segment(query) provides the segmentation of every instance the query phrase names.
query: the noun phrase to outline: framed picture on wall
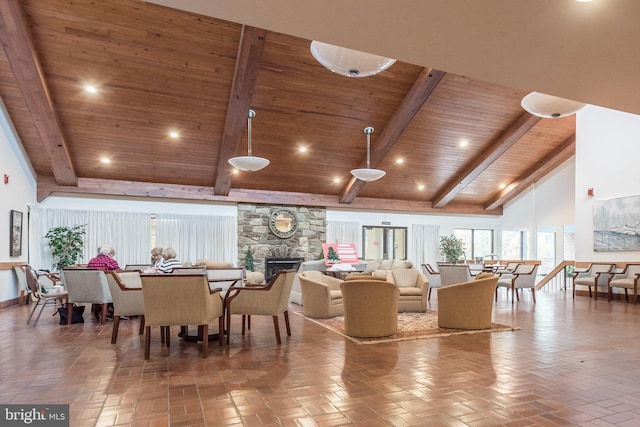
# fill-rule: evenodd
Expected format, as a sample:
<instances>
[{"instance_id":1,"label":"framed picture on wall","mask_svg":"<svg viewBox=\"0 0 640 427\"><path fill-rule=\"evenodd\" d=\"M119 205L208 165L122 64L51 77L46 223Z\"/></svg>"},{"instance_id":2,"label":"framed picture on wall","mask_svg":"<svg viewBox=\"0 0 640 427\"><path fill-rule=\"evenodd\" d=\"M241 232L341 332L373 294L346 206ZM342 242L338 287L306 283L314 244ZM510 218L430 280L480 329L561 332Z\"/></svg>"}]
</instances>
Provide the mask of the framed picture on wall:
<instances>
[{"instance_id":1,"label":"framed picture on wall","mask_svg":"<svg viewBox=\"0 0 640 427\"><path fill-rule=\"evenodd\" d=\"M22 255L22 229L23 213L15 210L10 210L10 256L13 257Z\"/></svg>"}]
</instances>

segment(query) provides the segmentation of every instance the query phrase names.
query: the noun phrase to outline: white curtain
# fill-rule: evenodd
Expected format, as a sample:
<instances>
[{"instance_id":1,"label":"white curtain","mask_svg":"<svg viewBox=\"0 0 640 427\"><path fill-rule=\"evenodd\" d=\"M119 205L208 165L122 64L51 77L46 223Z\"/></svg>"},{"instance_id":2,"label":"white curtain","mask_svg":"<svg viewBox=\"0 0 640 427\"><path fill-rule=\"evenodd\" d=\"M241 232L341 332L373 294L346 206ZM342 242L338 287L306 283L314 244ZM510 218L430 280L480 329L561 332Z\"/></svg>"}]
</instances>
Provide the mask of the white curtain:
<instances>
[{"instance_id":1,"label":"white curtain","mask_svg":"<svg viewBox=\"0 0 640 427\"><path fill-rule=\"evenodd\" d=\"M422 263L429 263L435 268L436 262L440 261L441 257L439 251L439 225L417 225L415 224L411 226L411 242L409 258L412 260L416 268L420 269Z\"/></svg>"},{"instance_id":2,"label":"white curtain","mask_svg":"<svg viewBox=\"0 0 640 427\"><path fill-rule=\"evenodd\" d=\"M231 262L235 265L237 264L237 218L230 216L210 216L188 215L158 214L156 221L156 245L162 247L171 247L177 251L177 259L184 262L188 261L192 263L200 259L209 259L218 261Z\"/></svg>"},{"instance_id":3,"label":"white curtain","mask_svg":"<svg viewBox=\"0 0 640 427\"><path fill-rule=\"evenodd\" d=\"M53 263L53 257L44 237L49 229L59 226L72 226L86 224L86 232L83 258L77 263L86 263L97 254L97 249L104 244L111 244L116 252L115 258L122 269L127 264L136 264L150 262L151 237L149 213L111 212L76 210L44 209L40 210L36 208L30 211L32 218L32 241L40 243L40 258L34 255L31 262L35 268L50 268Z\"/></svg>"},{"instance_id":4,"label":"white curtain","mask_svg":"<svg viewBox=\"0 0 640 427\"><path fill-rule=\"evenodd\" d=\"M362 242L361 227L360 222L349 222L334 221L330 222L327 222L326 239L326 243L355 244L358 248Z\"/></svg>"}]
</instances>

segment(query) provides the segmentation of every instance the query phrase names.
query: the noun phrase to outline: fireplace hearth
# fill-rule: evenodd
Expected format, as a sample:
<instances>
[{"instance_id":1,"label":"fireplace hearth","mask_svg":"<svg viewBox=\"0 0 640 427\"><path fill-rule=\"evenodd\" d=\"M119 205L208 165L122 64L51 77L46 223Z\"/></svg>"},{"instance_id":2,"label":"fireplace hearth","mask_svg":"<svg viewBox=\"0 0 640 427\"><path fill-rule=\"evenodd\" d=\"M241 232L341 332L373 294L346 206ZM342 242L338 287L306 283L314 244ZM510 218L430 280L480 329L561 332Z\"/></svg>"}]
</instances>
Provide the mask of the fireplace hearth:
<instances>
[{"instance_id":1,"label":"fireplace hearth","mask_svg":"<svg viewBox=\"0 0 640 427\"><path fill-rule=\"evenodd\" d=\"M295 258L265 258L265 277L266 283L269 283L273 277L278 271L283 270L288 270L290 269L297 270L299 266L303 261L303 257Z\"/></svg>"}]
</instances>

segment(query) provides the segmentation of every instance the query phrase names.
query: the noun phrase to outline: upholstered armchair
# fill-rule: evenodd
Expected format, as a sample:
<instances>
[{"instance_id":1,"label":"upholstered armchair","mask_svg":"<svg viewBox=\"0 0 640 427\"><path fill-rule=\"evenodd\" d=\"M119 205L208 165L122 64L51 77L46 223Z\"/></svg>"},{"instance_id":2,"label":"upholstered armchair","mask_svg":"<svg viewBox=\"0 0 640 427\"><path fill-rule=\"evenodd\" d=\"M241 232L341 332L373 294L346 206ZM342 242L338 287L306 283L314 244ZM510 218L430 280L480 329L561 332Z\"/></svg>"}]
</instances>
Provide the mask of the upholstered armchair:
<instances>
[{"instance_id":1,"label":"upholstered armchair","mask_svg":"<svg viewBox=\"0 0 640 427\"><path fill-rule=\"evenodd\" d=\"M448 286L454 284L461 283L473 280L475 277L471 272L470 266L467 264L438 264L440 275L440 279L441 287Z\"/></svg>"},{"instance_id":2,"label":"upholstered armchair","mask_svg":"<svg viewBox=\"0 0 640 427\"><path fill-rule=\"evenodd\" d=\"M633 288L634 304L637 304L638 282L640 279L640 264L627 264L622 272L613 274L610 276L608 284L608 300L611 301L613 294L612 288L616 287L624 289L626 301L629 302L628 290Z\"/></svg>"},{"instance_id":3,"label":"upholstered armchair","mask_svg":"<svg viewBox=\"0 0 640 427\"><path fill-rule=\"evenodd\" d=\"M328 318L343 315L343 301L340 286L342 280L327 275L319 271L306 271L298 274L302 293L303 309L304 316L314 318Z\"/></svg>"},{"instance_id":4,"label":"upholstered armchair","mask_svg":"<svg viewBox=\"0 0 640 427\"><path fill-rule=\"evenodd\" d=\"M531 289L533 302L536 303L535 292L535 282L537 273L538 265L528 264L520 264L513 273L499 274L498 287L504 287L512 291L512 305L514 302L514 293L516 298L519 302L519 297L518 290L527 288ZM497 287L495 293L495 298L497 301Z\"/></svg>"},{"instance_id":5,"label":"upholstered armchair","mask_svg":"<svg viewBox=\"0 0 640 427\"><path fill-rule=\"evenodd\" d=\"M250 329L250 316L255 315L261 315L272 316L273 320L277 343L281 344L278 316L283 313L285 322L287 335L291 337L291 332L288 314L288 302L295 274L295 270L280 270L272 279L268 285L256 285L239 287L233 286L229 288L225 301L227 338L227 342L229 342L231 323L231 314L237 314L242 315L242 333L244 336L245 330L245 317L248 317L248 329Z\"/></svg>"},{"instance_id":6,"label":"upholstered armchair","mask_svg":"<svg viewBox=\"0 0 640 427\"><path fill-rule=\"evenodd\" d=\"M208 355L209 333L209 325L217 321L220 345L224 334L223 304L219 287L211 291L206 275L202 274L150 274L141 276L144 306L145 330L144 358L148 361L150 353L151 327L161 327L161 336L166 337L165 346L170 347L170 326L197 325L202 332L202 354L205 359Z\"/></svg>"},{"instance_id":7,"label":"upholstered armchair","mask_svg":"<svg viewBox=\"0 0 640 427\"><path fill-rule=\"evenodd\" d=\"M426 312L427 308L427 298L429 289L427 277L416 269L402 269L398 270L388 270L386 276L386 281L395 284L400 290L398 306L399 312Z\"/></svg>"},{"instance_id":8,"label":"upholstered armchair","mask_svg":"<svg viewBox=\"0 0 640 427\"><path fill-rule=\"evenodd\" d=\"M477 329L484 329L491 328L492 322L493 296L497 288L498 276L492 275L478 279L447 286L438 290L438 325L442 328Z\"/></svg>"},{"instance_id":9,"label":"upholstered armchair","mask_svg":"<svg viewBox=\"0 0 640 427\"><path fill-rule=\"evenodd\" d=\"M344 309L344 326L346 335L357 337L380 337L392 335L397 331L398 305L400 290L396 285L382 280L362 280L347 280L340 284L343 297Z\"/></svg>"},{"instance_id":10,"label":"upholstered armchair","mask_svg":"<svg viewBox=\"0 0 640 427\"><path fill-rule=\"evenodd\" d=\"M319 260L307 261L301 263L297 270L296 274L293 281L292 290L290 294L290 301L296 304L300 305L304 304L302 293L301 284L299 277L304 272L311 271L324 272L326 269L326 262L323 258Z\"/></svg>"},{"instance_id":11,"label":"upholstered armchair","mask_svg":"<svg viewBox=\"0 0 640 427\"><path fill-rule=\"evenodd\" d=\"M608 288L609 280L611 277L611 273L615 267L615 264L605 263L591 263L586 271L574 271L573 278L573 297L575 300L576 286L588 286L589 297L592 297L592 287L594 287L594 300L597 300L598 286Z\"/></svg>"},{"instance_id":12,"label":"upholstered armchair","mask_svg":"<svg viewBox=\"0 0 640 427\"><path fill-rule=\"evenodd\" d=\"M61 278L68 292L68 309L67 324L71 324L73 303L89 303L102 305L100 324L104 324L107 311L107 304L113 302L106 277L105 272L101 270L71 267L61 269Z\"/></svg>"},{"instance_id":13,"label":"upholstered armchair","mask_svg":"<svg viewBox=\"0 0 640 427\"><path fill-rule=\"evenodd\" d=\"M427 300L430 301L431 291L433 287L437 289L441 287L441 282L440 273L436 271L432 268L430 264L422 264L422 270L426 277L428 281L428 287L429 287L428 291Z\"/></svg>"},{"instance_id":14,"label":"upholstered armchair","mask_svg":"<svg viewBox=\"0 0 640 427\"><path fill-rule=\"evenodd\" d=\"M135 270L123 271L107 271L106 276L112 298L113 299L114 313L111 343L115 344L117 340L120 320L122 316L140 316L140 321L139 334L142 335L144 331L145 320L144 315L144 304L142 292L142 283L139 271Z\"/></svg>"}]
</instances>

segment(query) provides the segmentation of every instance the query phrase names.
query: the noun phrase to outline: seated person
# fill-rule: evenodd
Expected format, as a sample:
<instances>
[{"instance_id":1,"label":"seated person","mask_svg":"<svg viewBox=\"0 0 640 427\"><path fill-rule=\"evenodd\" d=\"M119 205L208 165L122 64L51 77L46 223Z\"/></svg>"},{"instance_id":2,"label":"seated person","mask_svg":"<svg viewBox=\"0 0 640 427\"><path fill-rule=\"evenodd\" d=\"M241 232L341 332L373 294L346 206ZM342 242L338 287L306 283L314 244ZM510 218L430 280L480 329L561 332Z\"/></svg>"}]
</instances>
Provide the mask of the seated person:
<instances>
[{"instance_id":1,"label":"seated person","mask_svg":"<svg viewBox=\"0 0 640 427\"><path fill-rule=\"evenodd\" d=\"M162 253L163 260L161 264L160 264L158 268L158 272L163 273L171 273L174 268L178 268L182 266L181 262L176 259L176 251L172 248L165 248Z\"/></svg>"},{"instance_id":2,"label":"seated person","mask_svg":"<svg viewBox=\"0 0 640 427\"><path fill-rule=\"evenodd\" d=\"M117 262L113 257L115 256L115 251L113 247L108 244L104 244L98 248L98 254L88 262L87 267L91 269L110 270L121 270Z\"/></svg>"},{"instance_id":3,"label":"seated person","mask_svg":"<svg viewBox=\"0 0 640 427\"><path fill-rule=\"evenodd\" d=\"M98 248L98 254L87 263L87 268L91 269L108 270L121 270L117 262L113 257L115 256L115 251L113 247L107 243ZM92 304L92 311L96 319L99 318L101 313L102 306L98 304ZM113 318L113 311L114 313L113 303L109 303L107 307L108 312L107 315L108 318Z\"/></svg>"},{"instance_id":4,"label":"seated person","mask_svg":"<svg viewBox=\"0 0 640 427\"><path fill-rule=\"evenodd\" d=\"M159 247L155 247L151 250L152 266L152 267L157 269L161 264L163 260L162 252L163 254L163 248Z\"/></svg>"}]
</instances>

